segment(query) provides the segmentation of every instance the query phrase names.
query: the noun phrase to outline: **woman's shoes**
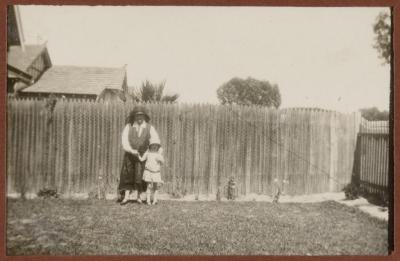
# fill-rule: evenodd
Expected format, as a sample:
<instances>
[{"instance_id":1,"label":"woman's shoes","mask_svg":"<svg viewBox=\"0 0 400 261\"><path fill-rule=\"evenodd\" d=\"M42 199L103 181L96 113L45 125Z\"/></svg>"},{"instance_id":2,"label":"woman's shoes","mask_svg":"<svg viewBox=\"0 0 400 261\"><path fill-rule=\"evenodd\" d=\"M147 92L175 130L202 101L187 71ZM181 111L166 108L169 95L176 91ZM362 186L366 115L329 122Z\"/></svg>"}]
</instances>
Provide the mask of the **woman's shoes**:
<instances>
[{"instance_id":1,"label":"woman's shoes","mask_svg":"<svg viewBox=\"0 0 400 261\"><path fill-rule=\"evenodd\" d=\"M130 199L127 197L123 199L120 203L120 205L127 205L125 204L129 203ZM148 200L146 200L145 203L148 205L154 205L158 204L158 201L156 200L152 202ZM139 197L137 200L137 201L138 204L142 204L143 202Z\"/></svg>"},{"instance_id":2,"label":"woman's shoes","mask_svg":"<svg viewBox=\"0 0 400 261\"><path fill-rule=\"evenodd\" d=\"M130 201L128 199L124 198L120 203L120 205L125 205Z\"/></svg>"}]
</instances>

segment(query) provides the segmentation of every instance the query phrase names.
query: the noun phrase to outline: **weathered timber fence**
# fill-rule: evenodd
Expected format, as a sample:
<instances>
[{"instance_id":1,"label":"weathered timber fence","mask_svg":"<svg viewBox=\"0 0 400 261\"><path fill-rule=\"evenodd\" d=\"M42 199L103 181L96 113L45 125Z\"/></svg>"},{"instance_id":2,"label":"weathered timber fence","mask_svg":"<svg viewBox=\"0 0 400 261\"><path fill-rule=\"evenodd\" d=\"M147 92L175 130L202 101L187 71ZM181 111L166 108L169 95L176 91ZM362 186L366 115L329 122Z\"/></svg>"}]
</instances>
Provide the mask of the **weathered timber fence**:
<instances>
[{"instance_id":1,"label":"weathered timber fence","mask_svg":"<svg viewBox=\"0 0 400 261\"><path fill-rule=\"evenodd\" d=\"M270 194L275 187L275 179L280 183L285 179L289 182L284 189L287 194L296 195L341 190L344 185L350 182L353 166L354 152L360 117L356 114L343 114L331 111L311 109L289 109L279 110L256 107L174 104L146 104L150 112L151 122L160 134L167 164L161 169L164 181L163 191L169 193L178 191L184 194L204 194L215 195L219 186L224 187L231 176L235 177L240 195L251 193ZM7 99L7 183L8 193L34 193L43 188L54 188L67 195L75 193L87 193L100 188L108 193L116 193L123 153L120 137L127 114L133 108L133 104L92 102L84 101L58 101L53 111L46 110L45 101L31 100Z\"/></svg>"},{"instance_id":2,"label":"weathered timber fence","mask_svg":"<svg viewBox=\"0 0 400 261\"><path fill-rule=\"evenodd\" d=\"M358 135L355 166L356 164L356 172L355 170L356 179L362 191L371 194L379 195L382 199L388 199L389 161L389 127L387 121L370 122L362 119L360 127L360 131Z\"/></svg>"}]
</instances>

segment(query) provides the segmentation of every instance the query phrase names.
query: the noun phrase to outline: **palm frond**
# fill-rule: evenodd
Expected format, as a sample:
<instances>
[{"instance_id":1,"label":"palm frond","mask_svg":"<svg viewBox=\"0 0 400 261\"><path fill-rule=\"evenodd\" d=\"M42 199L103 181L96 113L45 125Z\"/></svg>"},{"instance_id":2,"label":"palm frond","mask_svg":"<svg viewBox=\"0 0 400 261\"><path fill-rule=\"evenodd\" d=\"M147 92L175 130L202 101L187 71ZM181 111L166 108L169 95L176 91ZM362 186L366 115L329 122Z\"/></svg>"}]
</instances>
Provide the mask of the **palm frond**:
<instances>
[{"instance_id":1,"label":"palm frond","mask_svg":"<svg viewBox=\"0 0 400 261\"><path fill-rule=\"evenodd\" d=\"M176 102L180 95L176 94L168 95L163 95L165 88L166 84L165 80L157 84L154 84L147 80L143 82L142 81L140 88L129 88L129 92L130 96L134 101L141 102L154 102L158 101L165 102Z\"/></svg>"},{"instance_id":2,"label":"palm frond","mask_svg":"<svg viewBox=\"0 0 400 261\"><path fill-rule=\"evenodd\" d=\"M141 101L144 102L151 102L155 100L156 88L154 85L147 80L142 84L140 91L141 95Z\"/></svg>"},{"instance_id":3,"label":"palm frond","mask_svg":"<svg viewBox=\"0 0 400 261\"><path fill-rule=\"evenodd\" d=\"M179 97L179 94L174 94L172 95L164 95L161 99L162 102L168 102L172 103L176 102Z\"/></svg>"}]
</instances>

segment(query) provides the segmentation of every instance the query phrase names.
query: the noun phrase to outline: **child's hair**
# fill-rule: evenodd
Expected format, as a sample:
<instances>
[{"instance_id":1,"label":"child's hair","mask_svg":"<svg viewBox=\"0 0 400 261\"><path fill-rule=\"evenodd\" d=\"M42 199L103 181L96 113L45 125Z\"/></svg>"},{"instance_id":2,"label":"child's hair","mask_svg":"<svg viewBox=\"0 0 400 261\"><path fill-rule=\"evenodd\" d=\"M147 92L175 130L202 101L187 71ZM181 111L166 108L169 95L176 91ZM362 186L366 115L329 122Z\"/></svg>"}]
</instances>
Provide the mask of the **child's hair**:
<instances>
[{"instance_id":1,"label":"child's hair","mask_svg":"<svg viewBox=\"0 0 400 261\"><path fill-rule=\"evenodd\" d=\"M149 145L149 150L153 150L153 148L156 152L157 151L160 149L161 145L157 143L153 143Z\"/></svg>"}]
</instances>

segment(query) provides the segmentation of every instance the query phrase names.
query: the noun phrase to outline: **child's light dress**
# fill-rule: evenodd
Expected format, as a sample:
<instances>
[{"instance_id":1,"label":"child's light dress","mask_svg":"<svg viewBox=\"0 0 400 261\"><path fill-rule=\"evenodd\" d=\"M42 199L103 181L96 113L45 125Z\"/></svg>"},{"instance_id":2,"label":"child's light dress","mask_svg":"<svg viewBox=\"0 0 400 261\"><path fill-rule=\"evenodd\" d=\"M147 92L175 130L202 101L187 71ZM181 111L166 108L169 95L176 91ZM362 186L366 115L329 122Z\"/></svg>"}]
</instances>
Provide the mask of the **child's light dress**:
<instances>
[{"instance_id":1,"label":"child's light dress","mask_svg":"<svg viewBox=\"0 0 400 261\"><path fill-rule=\"evenodd\" d=\"M146 160L144 173L143 174L143 180L146 182L163 183L162 179L161 178L161 163L165 161L164 160L163 156L158 152L153 152L147 151L141 158L142 161Z\"/></svg>"}]
</instances>

